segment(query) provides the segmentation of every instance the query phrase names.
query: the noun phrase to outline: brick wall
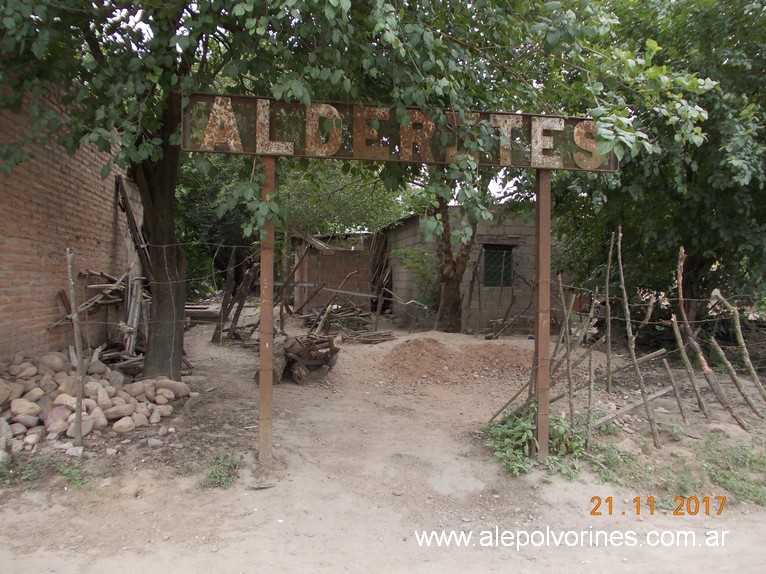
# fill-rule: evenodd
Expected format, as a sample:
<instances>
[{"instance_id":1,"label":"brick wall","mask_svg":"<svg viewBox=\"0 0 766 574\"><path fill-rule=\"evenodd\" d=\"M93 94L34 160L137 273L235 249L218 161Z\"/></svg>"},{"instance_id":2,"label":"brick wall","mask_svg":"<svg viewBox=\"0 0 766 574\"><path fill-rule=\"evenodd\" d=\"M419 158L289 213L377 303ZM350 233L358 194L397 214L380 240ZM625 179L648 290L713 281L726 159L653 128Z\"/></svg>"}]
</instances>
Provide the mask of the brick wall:
<instances>
[{"instance_id":1,"label":"brick wall","mask_svg":"<svg viewBox=\"0 0 766 574\"><path fill-rule=\"evenodd\" d=\"M349 273L356 272L343 284L343 290L371 294L371 253L369 249L350 250L342 249L330 249L320 250L309 246L308 251L296 273L296 282L326 283L327 288L338 288ZM324 306L336 293L324 290L312 298L304 312ZM366 310L370 310L370 297L354 296L340 293L338 297L338 303L342 303L349 299L356 305ZM315 291L316 287L296 287L295 292L295 303L297 307L303 304Z\"/></svg>"},{"instance_id":2,"label":"brick wall","mask_svg":"<svg viewBox=\"0 0 766 574\"><path fill-rule=\"evenodd\" d=\"M75 252L75 272L89 269L119 276L129 268L135 257L125 219L125 214L119 209L112 176L101 180L100 171L110 157L90 146L71 156L50 140L33 147L34 158L17 166L10 175L0 174L0 361L6 361L17 351L32 355L51 350L61 350L74 343L71 322L49 331L48 325L64 316L64 309L57 295L58 290L69 291L65 249L70 246ZM81 315L85 343L95 347L106 339L109 323L122 319L122 308L109 305L89 315ZM0 142L7 143L31 136L29 123L24 115L0 111ZM77 298L80 303L98 292L85 287L85 279L78 276L76 284ZM140 222L142 212L137 190L128 182L127 188L133 208ZM91 283L103 283L104 279L90 279Z\"/></svg>"}]
</instances>

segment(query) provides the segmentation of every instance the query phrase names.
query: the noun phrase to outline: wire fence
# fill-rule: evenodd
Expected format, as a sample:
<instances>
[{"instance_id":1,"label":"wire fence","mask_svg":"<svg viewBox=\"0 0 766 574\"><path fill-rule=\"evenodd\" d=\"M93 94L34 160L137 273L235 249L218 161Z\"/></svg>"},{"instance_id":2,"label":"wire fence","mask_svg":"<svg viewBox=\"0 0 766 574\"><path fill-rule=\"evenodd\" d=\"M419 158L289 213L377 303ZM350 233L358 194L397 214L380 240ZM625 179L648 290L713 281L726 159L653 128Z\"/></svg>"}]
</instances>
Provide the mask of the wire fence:
<instances>
[{"instance_id":1,"label":"wire fence","mask_svg":"<svg viewBox=\"0 0 766 574\"><path fill-rule=\"evenodd\" d=\"M209 267L203 271L201 266L197 266L183 278L172 280L162 280L155 277L151 284L157 286L184 285L187 289L187 293L200 286L210 289L209 295L220 294L220 287L223 283L227 269L216 268L215 261L218 256L233 249L243 249L243 257L234 262L234 270L244 274L258 255L259 240L247 244L233 243L196 242L189 241L163 245L145 244L147 248L167 250L181 248L190 248L203 249L210 260ZM643 329L661 329L670 328L670 318L655 318L647 321L638 317L646 313L647 305L638 294L636 299L628 302L633 325L642 324ZM715 314L707 314L689 320L690 325L696 330L726 323L729 313L713 305ZM562 283L562 287L567 295L576 295L578 299L593 302L603 300L603 293L574 284ZM657 293L656 313L677 313L681 300L666 293ZM627 324L623 313L624 303L621 297L609 296L612 309L611 320L614 325ZM736 293L727 295L727 299L734 301L750 301L757 300L763 295L758 293ZM686 305L693 304L704 310L711 306L711 298L683 298ZM403 304L414 302L419 309L422 304L387 289L387 296ZM559 309L553 312L560 314L566 303L561 301L554 288L552 297L559 305ZM81 295L84 299L89 296L87 282L81 284ZM766 340L752 342L753 348L766 348ZM588 315L587 311L574 311L574 314L582 318ZM112 323L110 322L88 321L91 325ZM182 321L184 317L176 317L171 323ZM75 260L79 259L75 250Z\"/></svg>"}]
</instances>

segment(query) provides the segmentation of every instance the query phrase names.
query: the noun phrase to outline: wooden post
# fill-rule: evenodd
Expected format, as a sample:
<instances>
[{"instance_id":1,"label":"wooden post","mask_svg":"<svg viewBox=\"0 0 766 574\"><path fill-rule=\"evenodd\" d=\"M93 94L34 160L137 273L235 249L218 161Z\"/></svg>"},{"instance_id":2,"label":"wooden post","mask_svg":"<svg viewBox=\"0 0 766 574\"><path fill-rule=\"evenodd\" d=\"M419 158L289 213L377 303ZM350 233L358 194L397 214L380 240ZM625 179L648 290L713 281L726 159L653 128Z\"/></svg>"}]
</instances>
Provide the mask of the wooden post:
<instances>
[{"instance_id":1,"label":"wooden post","mask_svg":"<svg viewBox=\"0 0 766 574\"><path fill-rule=\"evenodd\" d=\"M551 239L551 176L548 170L538 169L536 187L537 204L536 245L536 280L537 288L534 361L536 395L538 404L537 423L538 457L541 461L548 457L549 449L549 392L550 378L549 365L550 327Z\"/></svg>"},{"instance_id":2,"label":"wooden post","mask_svg":"<svg viewBox=\"0 0 766 574\"><path fill-rule=\"evenodd\" d=\"M611 325L611 319L610 286L612 258L615 240L615 235L613 231L611 236L606 275L605 287L606 325L606 393L612 393L612 348Z\"/></svg>"},{"instance_id":3,"label":"wooden post","mask_svg":"<svg viewBox=\"0 0 766 574\"><path fill-rule=\"evenodd\" d=\"M272 445L273 401L273 279L274 257L274 223L270 220L265 226L265 235L262 234L261 251L260 300L260 340L259 345L260 361L259 384L259 461L268 467L273 462ZM275 157L263 155L262 159L265 175L265 180L262 190L262 201L269 201L275 190Z\"/></svg>"},{"instance_id":4,"label":"wooden post","mask_svg":"<svg viewBox=\"0 0 766 574\"><path fill-rule=\"evenodd\" d=\"M82 446L82 406L84 391L84 378L82 341L79 318L79 312L76 299L75 277L74 270L74 253L72 248L67 248L66 250L70 296L71 304L74 309L72 320L73 324L76 354L76 359L77 387L75 417L74 422L75 446L79 447Z\"/></svg>"}]
</instances>

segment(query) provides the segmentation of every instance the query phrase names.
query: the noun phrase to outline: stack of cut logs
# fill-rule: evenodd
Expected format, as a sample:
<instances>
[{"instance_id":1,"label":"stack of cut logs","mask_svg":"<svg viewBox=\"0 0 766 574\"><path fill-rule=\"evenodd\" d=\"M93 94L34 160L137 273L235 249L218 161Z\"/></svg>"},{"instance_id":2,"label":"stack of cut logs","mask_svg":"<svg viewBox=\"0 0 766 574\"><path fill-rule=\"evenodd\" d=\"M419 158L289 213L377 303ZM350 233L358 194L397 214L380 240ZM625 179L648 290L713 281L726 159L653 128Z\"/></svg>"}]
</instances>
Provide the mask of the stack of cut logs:
<instances>
[{"instance_id":1,"label":"stack of cut logs","mask_svg":"<svg viewBox=\"0 0 766 574\"><path fill-rule=\"evenodd\" d=\"M336 325L340 323L345 319L356 318L369 325L371 313L363 310L349 301L348 301L341 305L329 305L321 309L314 309L311 313L299 316L300 319L304 321L304 325L309 328L312 332L328 332L331 325Z\"/></svg>"}]
</instances>

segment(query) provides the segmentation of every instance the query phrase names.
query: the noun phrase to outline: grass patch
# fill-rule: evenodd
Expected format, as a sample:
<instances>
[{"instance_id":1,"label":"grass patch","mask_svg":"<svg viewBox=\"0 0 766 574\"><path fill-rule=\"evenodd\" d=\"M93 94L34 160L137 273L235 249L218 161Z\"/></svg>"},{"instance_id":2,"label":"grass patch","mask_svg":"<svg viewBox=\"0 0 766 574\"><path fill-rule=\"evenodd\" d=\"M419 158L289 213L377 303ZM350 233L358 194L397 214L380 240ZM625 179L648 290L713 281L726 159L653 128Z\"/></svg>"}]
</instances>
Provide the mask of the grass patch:
<instances>
[{"instance_id":1,"label":"grass patch","mask_svg":"<svg viewBox=\"0 0 766 574\"><path fill-rule=\"evenodd\" d=\"M724 488L733 495L743 500L766 506L766 483L762 478L756 477L757 473L763 474L766 470L766 454L754 452L752 447L742 442L731 445L723 444L717 437L709 436L704 441L698 450L697 455L703 466L707 475L712 482Z\"/></svg>"},{"instance_id":2,"label":"grass patch","mask_svg":"<svg viewBox=\"0 0 766 574\"><path fill-rule=\"evenodd\" d=\"M709 491L712 483L726 490L734 499L766 506L766 455L763 439L751 436L750 442L725 442L713 434L684 456L671 452L664 455L652 448L648 438L637 436L633 438L647 455L636 455L619 452L612 442L609 431L596 433L588 452L585 447L585 420L576 420L574 429L564 415L553 416L550 420L549 458L541 464L531 456L537 447L535 438L536 406L532 403L525 406L519 413L510 415L486 429L489 437L485 444L492 449L496 458L516 477L542 465L551 474L559 474L573 481L578 474L584 461L603 483L612 483L655 497L661 509L675 508L675 497L700 496ZM667 442L680 444L686 431L676 420L659 427Z\"/></svg>"},{"instance_id":3,"label":"grass patch","mask_svg":"<svg viewBox=\"0 0 766 574\"><path fill-rule=\"evenodd\" d=\"M51 473L54 468L53 463L46 457L37 456L35 457L27 457L20 453L15 453L4 463L0 465L0 487L7 488L23 484L30 486L40 478Z\"/></svg>"},{"instance_id":4,"label":"grass patch","mask_svg":"<svg viewBox=\"0 0 766 574\"><path fill-rule=\"evenodd\" d=\"M227 451L219 451L215 456L212 463L214 465L208 473L207 477L210 484L216 487L226 489L234 483L238 477L239 469L244 466L244 462L240 458L235 458L233 454Z\"/></svg>"},{"instance_id":5,"label":"grass patch","mask_svg":"<svg viewBox=\"0 0 766 574\"><path fill-rule=\"evenodd\" d=\"M626 463L626 459L611 443L601 447L595 447L586 457L592 471L600 478L602 482L618 482L620 479L620 470Z\"/></svg>"},{"instance_id":6,"label":"grass patch","mask_svg":"<svg viewBox=\"0 0 766 574\"><path fill-rule=\"evenodd\" d=\"M85 486L86 481L82 474L81 470L80 461L74 461L76 462L62 464L59 466L59 470L69 484L79 488Z\"/></svg>"}]
</instances>

